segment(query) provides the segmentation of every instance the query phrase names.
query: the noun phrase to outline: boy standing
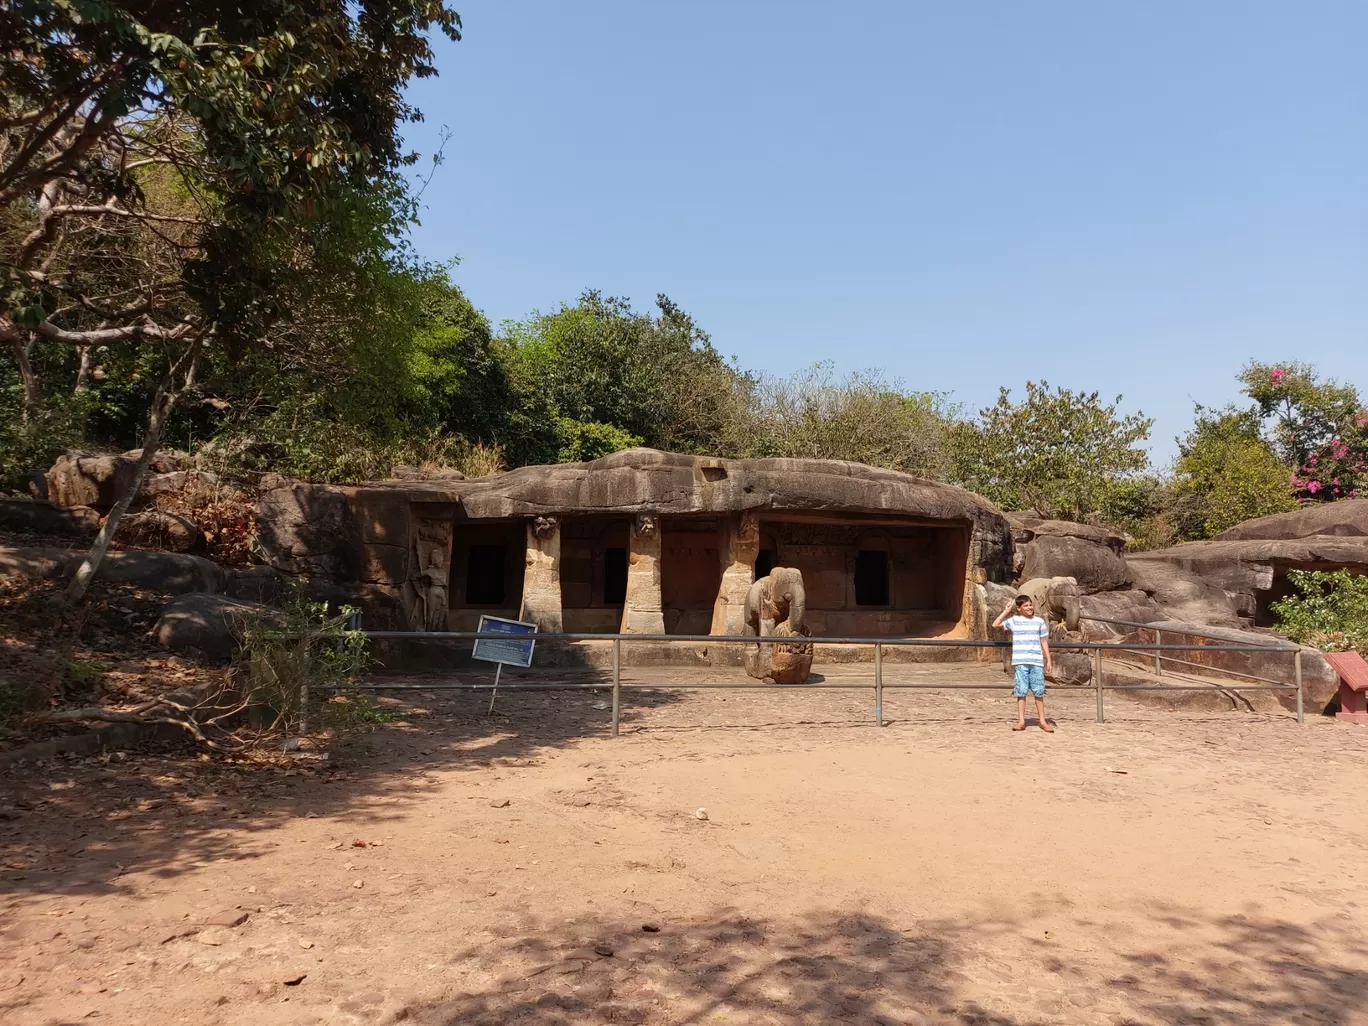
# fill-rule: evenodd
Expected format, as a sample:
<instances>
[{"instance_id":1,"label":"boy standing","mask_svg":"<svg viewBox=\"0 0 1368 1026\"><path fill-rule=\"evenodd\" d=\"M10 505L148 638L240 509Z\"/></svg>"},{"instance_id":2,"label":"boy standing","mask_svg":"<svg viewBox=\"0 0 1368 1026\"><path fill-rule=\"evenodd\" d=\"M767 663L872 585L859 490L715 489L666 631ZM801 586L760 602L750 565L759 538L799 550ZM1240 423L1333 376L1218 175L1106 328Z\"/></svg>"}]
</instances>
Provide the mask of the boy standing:
<instances>
[{"instance_id":1,"label":"boy standing","mask_svg":"<svg viewBox=\"0 0 1368 1026\"><path fill-rule=\"evenodd\" d=\"M1012 634L1012 649L1011 660L1014 670L1014 695L1017 700L1017 720L1012 729L1018 731L1025 730L1026 695L1028 691L1034 696L1040 727L1045 732L1054 732L1054 728L1047 722L1044 708L1045 674L1053 672L1052 660L1048 642L1049 629L1046 620L1036 616L1032 600L1028 595L1019 595L1012 601L1008 601L992 626L1004 628Z\"/></svg>"}]
</instances>

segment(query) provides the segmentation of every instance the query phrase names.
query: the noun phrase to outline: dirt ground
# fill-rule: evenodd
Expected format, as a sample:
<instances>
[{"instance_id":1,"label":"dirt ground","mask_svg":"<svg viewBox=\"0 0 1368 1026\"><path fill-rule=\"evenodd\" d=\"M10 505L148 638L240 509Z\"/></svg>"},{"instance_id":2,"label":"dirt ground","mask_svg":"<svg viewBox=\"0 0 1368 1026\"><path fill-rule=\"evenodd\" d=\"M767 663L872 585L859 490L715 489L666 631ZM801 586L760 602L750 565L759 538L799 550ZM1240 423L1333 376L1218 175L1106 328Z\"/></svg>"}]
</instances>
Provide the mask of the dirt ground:
<instances>
[{"instance_id":1,"label":"dirt ground","mask_svg":"<svg viewBox=\"0 0 1368 1026\"><path fill-rule=\"evenodd\" d=\"M491 720L484 695L416 691L401 695L405 716L319 763L239 764L178 749L12 770L0 778L0 1018L8 1026L88 1022L140 1024L456 1024L1040 1023L1368 1024L1368 825L1361 799L1368 730L1314 716L1300 729L1288 712L1173 713L1109 695L1109 723L1096 724L1092 692L1051 695L1056 734L1008 731L1011 700L1002 692L889 692L885 728L874 727L869 692L779 690L629 693L621 738L608 737L607 693L507 694Z\"/></svg>"}]
</instances>

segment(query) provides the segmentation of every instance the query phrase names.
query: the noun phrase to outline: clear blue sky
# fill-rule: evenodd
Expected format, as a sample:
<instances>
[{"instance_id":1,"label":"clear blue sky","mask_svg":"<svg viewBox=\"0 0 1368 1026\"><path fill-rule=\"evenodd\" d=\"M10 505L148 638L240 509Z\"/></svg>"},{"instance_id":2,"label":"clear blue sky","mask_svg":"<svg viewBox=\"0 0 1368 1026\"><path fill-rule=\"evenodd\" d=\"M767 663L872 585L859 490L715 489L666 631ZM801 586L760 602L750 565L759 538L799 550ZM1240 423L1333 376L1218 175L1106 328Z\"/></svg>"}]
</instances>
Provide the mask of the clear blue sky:
<instances>
[{"instance_id":1,"label":"clear blue sky","mask_svg":"<svg viewBox=\"0 0 1368 1026\"><path fill-rule=\"evenodd\" d=\"M1236 397L1235 373L1246 360L1304 359L1368 392L1368 6L1360 0L1172 0L1143 4L1072 2L865 2L453 0L465 23L465 41L439 47L440 77L412 89L428 120L408 133L413 147L430 154L440 125L454 131L414 240L426 258L462 258L455 279L495 322L551 309L591 286L648 308L661 291L695 315L721 351L747 367L782 373L828 358L842 370L879 366L915 389L943 390L974 409L1030 379L1098 391L1155 417L1154 458L1167 461L1196 401L1219 405Z\"/></svg>"}]
</instances>

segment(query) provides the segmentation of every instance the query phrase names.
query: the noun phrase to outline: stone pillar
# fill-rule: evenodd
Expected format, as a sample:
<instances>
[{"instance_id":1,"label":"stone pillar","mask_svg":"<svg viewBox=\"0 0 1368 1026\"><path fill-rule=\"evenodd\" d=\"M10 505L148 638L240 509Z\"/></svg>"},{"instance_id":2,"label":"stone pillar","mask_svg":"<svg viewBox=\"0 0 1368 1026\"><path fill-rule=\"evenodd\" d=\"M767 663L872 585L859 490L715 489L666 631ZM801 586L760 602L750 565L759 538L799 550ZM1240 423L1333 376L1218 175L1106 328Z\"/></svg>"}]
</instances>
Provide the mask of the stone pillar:
<instances>
[{"instance_id":1,"label":"stone pillar","mask_svg":"<svg viewBox=\"0 0 1368 1026\"><path fill-rule=\"evenodd\" d=\"M661 531L658 517L644 514L636 517L630 530L627 584L620 631L625 634L665 634L661 585Z\"/></svg>"},{"instance_id":2,"label":"stone pillar","mask_svg":"<svg viewBox=\"0 0 1368 1026\"><path fill-rule=\"evenodd\" d=\"M744 603L753 578L754 565L758 555L759 539L758 521L753 513L745 512L721 525L719 551L722 573L710 629L711 635L740 635L744 633Z\"/></svg>"},{"instance_id":3,"label":"stone pillar","mask_svg":"<svg viewBox=\"0 0 1368 1026\"><path fill-rule=\"evenodd\" d=\"M528 521L523 594L523 620L537 623L539 631L558 634L563 628L560 570L561 537L559 520L552 517L537 517Z\"/></svg>"}]
</instances>

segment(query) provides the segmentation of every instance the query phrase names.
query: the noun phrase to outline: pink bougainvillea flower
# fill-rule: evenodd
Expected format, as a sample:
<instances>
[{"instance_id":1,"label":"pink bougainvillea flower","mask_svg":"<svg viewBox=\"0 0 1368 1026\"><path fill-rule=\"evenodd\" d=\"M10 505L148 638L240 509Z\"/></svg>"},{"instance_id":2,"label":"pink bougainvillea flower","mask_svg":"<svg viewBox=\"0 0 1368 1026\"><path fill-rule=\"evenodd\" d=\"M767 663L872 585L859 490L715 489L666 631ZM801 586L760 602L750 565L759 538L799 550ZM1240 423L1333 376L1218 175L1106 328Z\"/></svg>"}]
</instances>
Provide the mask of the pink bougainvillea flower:
<instances>
[{"instance_id":1,"label":"pink bougainvillea flower","mask_svg":"<svg viewBox=\"0 0 1368 1026\"><path fill-rule=\"evenodd\" d=\"M1308 492L1314 495L1320 490L1321 486L1320 482L1314 480L1309 482L1306 487Z\"/></svg>"},{"instance_id":2,"label":"pink bougainvillea flower","mask_svg":"<svg viewBox=\"0 0 1368 1026\"><path fill-rule=\"evenodd\" d=\"M1281 383L1285 376L1285 368L1277 367L1272 370L1270 374L1270 379L1272 383L1276 385Z\"/></svg>"}]
</instances>

